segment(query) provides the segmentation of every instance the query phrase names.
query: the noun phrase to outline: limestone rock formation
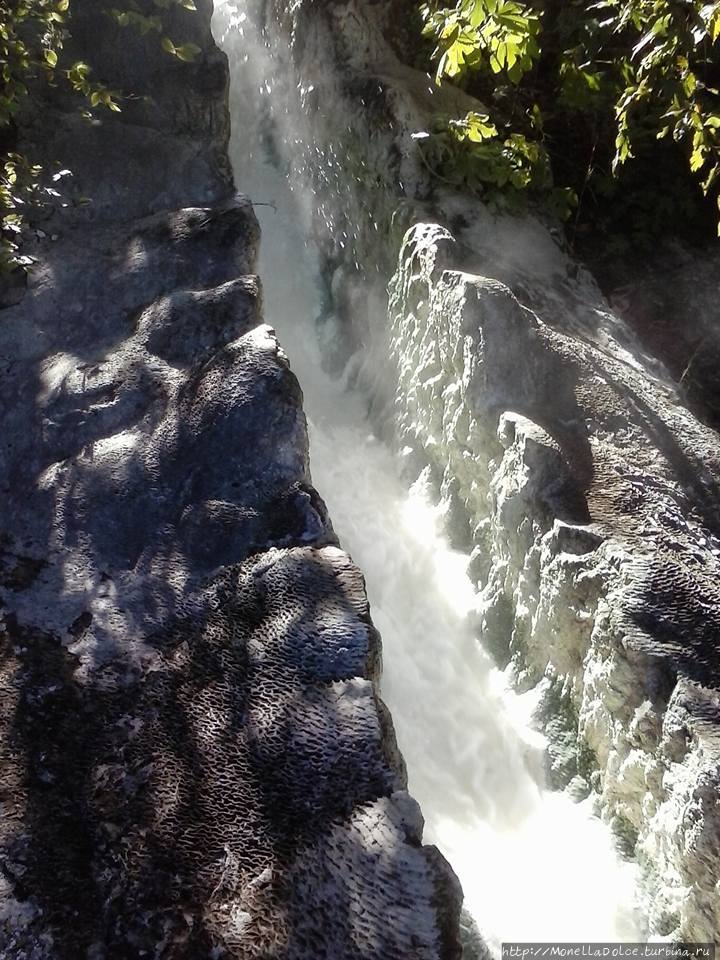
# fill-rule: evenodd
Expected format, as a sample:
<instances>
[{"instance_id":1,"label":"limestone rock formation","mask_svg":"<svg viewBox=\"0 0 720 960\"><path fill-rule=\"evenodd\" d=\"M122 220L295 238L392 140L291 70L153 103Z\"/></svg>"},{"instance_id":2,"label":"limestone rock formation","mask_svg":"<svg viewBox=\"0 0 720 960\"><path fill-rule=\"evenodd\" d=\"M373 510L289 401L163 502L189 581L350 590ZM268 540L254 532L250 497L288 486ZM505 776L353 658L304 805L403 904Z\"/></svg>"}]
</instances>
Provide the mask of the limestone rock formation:
<instances>
[{"instance_id":1,"label":"limestone rock formation","mask_svg":"<svg viewBox=\"0 0 720 960\"><path fill-rule=\"evenodd\" d=\"M153 37L122 36L95 0L77 1L73 35L77 53L100 65L101 79L152 99L130 101L124 113L87 127L61 98L27 121L25 136L74 172L68 198L91 197L55 216L37 247L24 298L0 314L0 459L4 507L0 521L0 954L8 960L283 958L290 960L458 957L458 883L436 850L422 846L422 816L408 793L390 719L377 694L381 647L369 613L362 576L338 546L323 503L311 483L301 390L271 329L263 324L260 280L253 275L259 232L250 200L235 196L227 159L227 65L210 37L210 0L197 0L198 14L175 9L175 36L198 44L203 54L190 66L163 55Z\"/></svg>"},{"instance_id":2,"label":"limestone rock formation","mask_svg":"<svg viewBox=\"0 0 720 960\"><path fill-rule=\"evenodd\" d=\"M564 253L559 237L535 219L493 216L477 202L432 184L414 134L422 132L436 108L438 96L425 76L400 63L392 46L399 3L345 0L320 5L301 1L290 8L267 0L256 5L257 15L276 42L272 116L279 139L291 129L295 148L288 160L299 182L312 182L319 195L317 233L324 248L334 312L321 320L345 338L345 358L362 345L356 379L367 388L378 427L397 441L417 469L429 468L448 509L455 538L473 552L472 570L481 594L479 631L501 665L511 665L520 688L541 685L550 781L583 797L593 786L600 809L639 860L652 896L651 932L707 942L720 938L720 789L718 637L720 554L720 465L717 436L688 410L681 384L605 301L592 277ZM346 156L354 183L340 182L332 163L314 164L313 151L324 157ZM387 316L381 277L396 268ZM380 269L374 296L356 296ZM400 246L406 223L416 223Z\"/></svg>"},{"instance_id":3,"label":"limestone rock formation","mask_svg":"<svg viewBox=\"0 0 720 960\"><path fill-rule=\"evenodd\" d=\"M720 923L716 865L720 846L715 635L720 548L717 508L718 453L714 432L699 425L668 389L608 342L603 346L577 334L573 337L520 304L508 287L493 279L438 267L450 235L439 227L417 227L409 236L393 286L391 338L400 376L396 400L398 437L431 465L440 491L468 518L474 573L481 591L480 633L503 666L511 662L520 687L543 685L552 781L560 787L579 777L590 778L606 813L638 858L656 897L650 921L655 932L712 942Z\"/></svg>"}]
</instances>

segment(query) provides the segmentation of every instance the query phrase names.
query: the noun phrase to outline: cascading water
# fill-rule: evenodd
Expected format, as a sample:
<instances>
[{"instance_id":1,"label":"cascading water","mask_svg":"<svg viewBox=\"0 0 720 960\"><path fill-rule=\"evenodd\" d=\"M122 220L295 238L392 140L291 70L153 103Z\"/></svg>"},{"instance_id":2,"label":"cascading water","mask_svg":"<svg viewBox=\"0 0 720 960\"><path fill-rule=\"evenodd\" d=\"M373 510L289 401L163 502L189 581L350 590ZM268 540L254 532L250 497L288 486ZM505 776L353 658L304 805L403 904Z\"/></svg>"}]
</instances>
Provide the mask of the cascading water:
<instances>
[{"instance_id":1,"label":"cascading water","mask_svg":"<svg viewBox=\"0 0 720 960\"><path fill-rule=\"evenodd\" d=\"M305 230L313 198L291 189L285 177L264 153L260 117L262 97L272 96L273 62L238 3L216 5L215 34L231 60L233 131L231 153L238 189L263 205L256 207L263 233L259 272L264 281L266 321L274 326L302 386L310 429L313 481L327 503L340 540L365 574L374 620L384 639L383 697L391 709L400 747L407 763L410 789L421 805L426 819L425 840L440 847L462 880L466 908L494 953L503 940L638 940L645 933L635 902L637 870L617 856L609 829L593 816L588 801L580 804L543 788L542 740L527 724L533 704L511 692L474 637L470 617L478 601L466 572L468 558L451 550L439 532L440 510L432 504L423 474L409 491L400 478L400 461L373 436L360 395L323 372L315 322L321 311L318 258Z\"/></svg>"}]
</instances>

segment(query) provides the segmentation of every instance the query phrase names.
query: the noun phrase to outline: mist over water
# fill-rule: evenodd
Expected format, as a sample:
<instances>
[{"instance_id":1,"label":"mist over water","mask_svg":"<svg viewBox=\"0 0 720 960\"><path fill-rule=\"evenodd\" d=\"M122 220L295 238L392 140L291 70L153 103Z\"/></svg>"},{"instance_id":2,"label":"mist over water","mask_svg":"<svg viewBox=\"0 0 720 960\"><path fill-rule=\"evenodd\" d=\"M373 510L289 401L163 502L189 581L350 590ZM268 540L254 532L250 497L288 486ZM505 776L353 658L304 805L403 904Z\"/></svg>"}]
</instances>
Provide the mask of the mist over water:
<instances>
[{"instance_id":1,"label":"mist over water","mask_svg":"<svg viewBox=\"0 0 720 960\"><path fill-rule=\"evenodd\" d=\"M382 633L384 657L383 696L392 712L400 748L407 762L410 791L421 804L426 820L425 842L437 844L460 876L468 909L494 953L503 940L640 940L644 934L643 920L634 908L637 869L617 856L609 829L591 814L590 801L580 804L543 788L542 738L528 727L533 702L512 693L477 642L472 626L477 597L466 572L468 558L451 550L441 533L441 511L433 503L423 475L410 488L401 480L401 461L373 436L362 396L322 371L315 321L321 311L318 256L305 232L312 196L292 189L264 151L259 121L262 99L272 95L274 65L269 51L254 35L239 5L225 6L216 1L215 34L231 60L233 132L231 151L238 189L256 201L275 205L256 207L263 233L259 270L264 286L266 322L275 328L303 389L310 431L313 483L326 501L342 544L365 574L374 622Z\"/></svg>"}]
</instances>

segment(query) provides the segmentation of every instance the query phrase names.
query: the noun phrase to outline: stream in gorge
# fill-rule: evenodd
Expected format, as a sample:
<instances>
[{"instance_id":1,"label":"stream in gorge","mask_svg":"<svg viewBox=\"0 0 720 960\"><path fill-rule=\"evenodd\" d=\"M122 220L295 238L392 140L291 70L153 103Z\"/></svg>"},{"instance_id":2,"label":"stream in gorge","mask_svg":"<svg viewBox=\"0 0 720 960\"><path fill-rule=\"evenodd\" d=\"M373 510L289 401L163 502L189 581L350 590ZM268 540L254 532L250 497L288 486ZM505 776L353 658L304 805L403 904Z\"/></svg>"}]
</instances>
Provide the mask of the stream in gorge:
<instances>
[{"instance_id":1,"label":"stream in gorge","mask_svg":"<svg viewBox=\"0 0 720 960\"><path fill-rule=\"evenodd\" d=\"M642 939L646 931L638 905L637 868L619 858L610 829L592 814L591 799L580 803L543 787L543 738L530 728L531 695L516 696L479 645L471 624L478 598L466 572L468 558L451 549L441 533L441 509L434 505L423 475L409 488L401 478L401 460L373 435L363 396L323 371L316 327L321 308L318 255L307 237L309 195L292 189L265 151L258 119L263 97L272 95L273 63L241 12L216 1L215 34L230 60L233 133L231 153L238 190L267 205L255 207L263 232L258 270L264 285L265 320L275 329L302 387L310 432L312 481L326 502L341 543L364 573L374 621L382 635L384 667L381 694L391 710L400 748L407 763L410 793L420 802L426 822L425 841L440 847L462 881L466 908L494 954L503 941L629 941Z\"/></svg>"}]
</instances>

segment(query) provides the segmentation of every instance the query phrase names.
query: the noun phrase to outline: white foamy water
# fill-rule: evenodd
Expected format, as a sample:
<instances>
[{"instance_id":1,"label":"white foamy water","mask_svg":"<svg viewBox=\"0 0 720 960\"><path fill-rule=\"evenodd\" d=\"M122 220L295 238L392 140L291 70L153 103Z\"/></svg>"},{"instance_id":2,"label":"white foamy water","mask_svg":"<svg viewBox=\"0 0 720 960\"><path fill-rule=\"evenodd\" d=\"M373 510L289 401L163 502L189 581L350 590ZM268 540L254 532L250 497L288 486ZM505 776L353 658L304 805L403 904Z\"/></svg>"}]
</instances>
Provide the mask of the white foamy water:
<instances>
[{"instance_id":1,"label":"white foamy water","mask_svg":"<svg viewBox=\"0 0 720 960\"><path fill-rule=\"evenodd\" d=\"M263 232L259 270L265 290L265 318L276 330L303 388L310 429L313 483L326 501L341 542L365 574L374 621L382 634L384 655L383 696L392 712L400 747L407 763L410 790L421 804L426 821L426 842L437 843L461 879L467 907L494 952L504 940L641 940L644 925L633 908L637 870L617 857L609 829L592 815L587 803L577 805L564 795L545 791L542 782L542 738L528 728L529 703L507 690L503 678L479 646L468 619L477 599L466 573L467 557L452 551L439 531L440 519L420 478L410 490L401 480L398 459L374 437L365 414L363 398L323 372L314 326L320 307L317 257L303 230L304 216L284 177L266 159L256 137L254 92L273 83L270 62L236 13L220 5L215 22L216 35L230 57L233 80L233 159L238 189L254 200L276 204L256 208Z\"/></svg>"}]
</instances>

